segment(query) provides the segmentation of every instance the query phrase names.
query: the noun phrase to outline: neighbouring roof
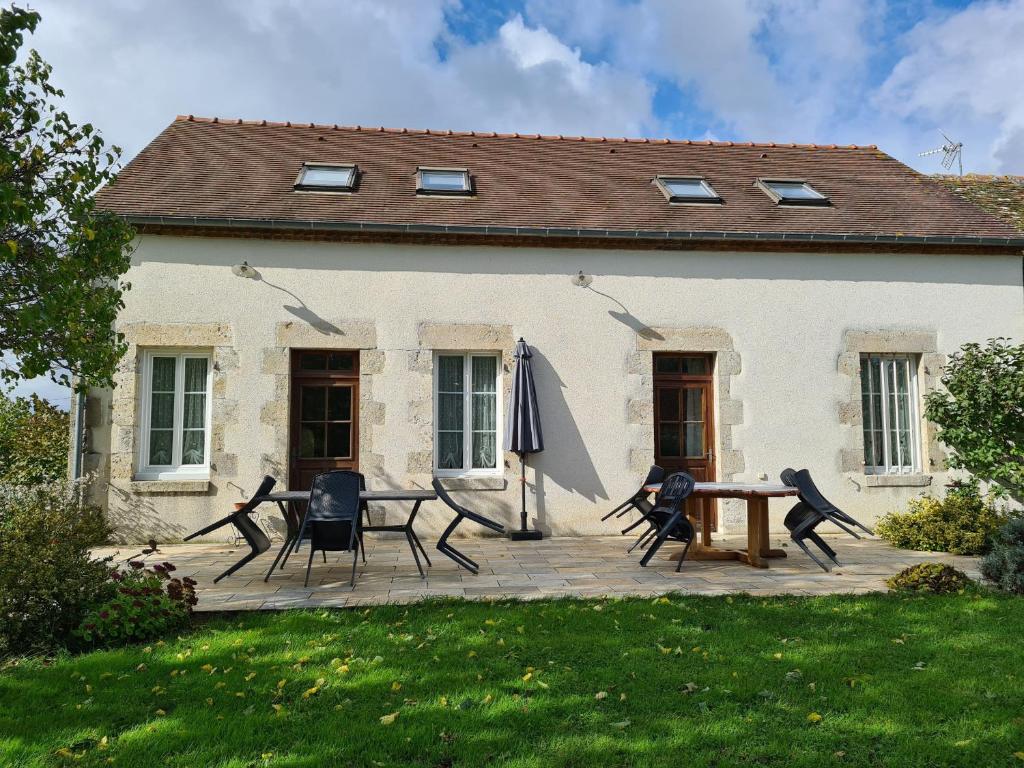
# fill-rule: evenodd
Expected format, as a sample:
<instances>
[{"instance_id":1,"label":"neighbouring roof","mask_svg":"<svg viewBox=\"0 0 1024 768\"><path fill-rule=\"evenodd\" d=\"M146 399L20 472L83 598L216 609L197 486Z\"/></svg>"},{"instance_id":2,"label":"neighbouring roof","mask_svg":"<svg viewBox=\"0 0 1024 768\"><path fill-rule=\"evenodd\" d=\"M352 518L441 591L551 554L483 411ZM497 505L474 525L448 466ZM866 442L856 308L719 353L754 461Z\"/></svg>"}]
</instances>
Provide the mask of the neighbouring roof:
<instances>
[{"instance_id":1,"label":"neighbouring roof","mask_svg":"<svg viewBox=\"0 0 1024 768\"><path fill-rule=\"evenodd\" d=\"M138 155L98 197L100 207L121 214L142 225L242 227L467 234L584 236L671 239L823 240L861 242L926 242L1024 246L1024 235L947 190L944 185L905 166L874 147L571 137L373 128L195 118L177 118ZM360 173L353 193L299 192L293 187L304 163L356 164ZM468 197L425 197L416 193L416 171L418 167L469 168L474 193ZM828 197L832 205L794 208L780 207L754 183L758 178L804 180ZM653 180L658 176L704 177L723 200L723 205L670 204Z\"/></svg>"},{"instance_id":2,"label":"neighbouring roof","mask_svg":"<svg viewBox=\"0 0 1024 768\"><path fill-rule=\"evenodd\" d=\"M1024 233L1024 176L1012 175L999 176L995 175L969 174L965 176L941 175L934 177L945 186L985 210L1014 226Z\"/></svg>"}]
</instances>

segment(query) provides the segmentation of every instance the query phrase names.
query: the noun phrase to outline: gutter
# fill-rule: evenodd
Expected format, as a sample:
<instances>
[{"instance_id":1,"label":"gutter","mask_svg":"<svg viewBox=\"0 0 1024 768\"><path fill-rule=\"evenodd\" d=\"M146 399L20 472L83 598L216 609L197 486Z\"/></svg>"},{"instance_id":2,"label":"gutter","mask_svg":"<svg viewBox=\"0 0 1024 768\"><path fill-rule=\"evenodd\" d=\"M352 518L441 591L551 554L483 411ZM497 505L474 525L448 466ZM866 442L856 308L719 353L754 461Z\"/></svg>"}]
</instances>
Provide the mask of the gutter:
<instances>
[{"instance_id":1,"label":"gutter","mask_svg":"<svg viewBox=\"0 0 1024 768\"><path fill-rule=\"evenodd\" d=\"M892 235L865 235L833 233L740 232L676 230L625 230L581 228L517 227L482 225L395 224L366 222L347 222L313 220L147 215L125 215L125 220L136 225L157 225L173 227L197 227L302 231L325 231L363 233L472 235L537 237L606 238L634 240L798 242L910 244L1015 247L1024 248L1024 237L922 236Z\"/></svg>"}]
</instances>

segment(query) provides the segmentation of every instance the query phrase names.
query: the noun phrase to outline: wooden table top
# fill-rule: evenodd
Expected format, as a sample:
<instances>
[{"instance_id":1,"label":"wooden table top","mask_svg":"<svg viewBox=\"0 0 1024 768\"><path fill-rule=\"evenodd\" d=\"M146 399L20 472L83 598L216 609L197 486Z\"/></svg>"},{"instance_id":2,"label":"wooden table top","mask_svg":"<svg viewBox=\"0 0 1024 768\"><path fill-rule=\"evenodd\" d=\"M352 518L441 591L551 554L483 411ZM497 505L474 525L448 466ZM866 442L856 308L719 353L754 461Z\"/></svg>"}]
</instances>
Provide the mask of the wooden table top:
<instances>
[{"instance_id":1,"label":"wooden table top","mask_svg":"<svg viewBox=\"0 0 1024 768\"><path fill-rule=\"evenodd\" d=\"M360 492L360 498L369 501L422 501L437 500L437 494L431 490L413 489L409 490L401 489L394 489L390 490L366 490ZM310 491L282 491L270 493L258 499L262 502L303 502L309 500Z\"/></svg>"},{"instance_id":2,"label":"wooden table top","mask_svg":"<svg viewBox=\"0 0 1024 768\"><path fill-rule=\"evenodd\" d=\"M742 482L697 482L691 495L700 497L719 498L745 498L782 497L799 495L797 489L780 483ZM661 483L646 485L643 489L655 493L660 491Z\"/></svg>"}]
</instances>

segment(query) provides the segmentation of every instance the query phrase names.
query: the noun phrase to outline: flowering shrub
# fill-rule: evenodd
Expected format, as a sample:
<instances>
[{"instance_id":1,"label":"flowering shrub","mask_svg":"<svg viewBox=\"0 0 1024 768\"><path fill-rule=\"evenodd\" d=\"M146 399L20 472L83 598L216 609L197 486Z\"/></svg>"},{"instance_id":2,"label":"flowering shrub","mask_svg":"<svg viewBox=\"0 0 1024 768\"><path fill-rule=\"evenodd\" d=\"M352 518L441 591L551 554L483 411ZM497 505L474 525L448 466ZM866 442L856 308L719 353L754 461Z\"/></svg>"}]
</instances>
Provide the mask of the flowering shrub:
<instances>
[{"instance_id":1,"label":"flowering shrub","mask_svg":"<svg viewBox=\"0 0 1024 768\"><path fill-rule=\"evenodd\" d=\"M86 645L111 645L142 641L163 636L189 622L193 607L197 602L195 591L196 582L188 577L181 579L170 575L176 570L172 563L166 562L149 565L142 560L134 559L128 562L126 568L114 568L109 571L109 579L114 584L113 596L90 610L82 620L75 634ZM155 552L154 545L143 553Z\"/></svg>"},{"instance_id":2,"label":"flowering shrub","mask_svg":"<svg viewBox=\"0 0 1024 768\"><path fill-rule=\"evenodd\" d=\"M1007 520L1007 514L998 508L994 500L982 496L976 482L953 486L942 500L924 495L910 500L905 511L895 511L883 517L876 526L878 534L895 546L906 549L946 552L963 555L975 555L985 551L989 539Z\"/></svg>"}]
</instances>

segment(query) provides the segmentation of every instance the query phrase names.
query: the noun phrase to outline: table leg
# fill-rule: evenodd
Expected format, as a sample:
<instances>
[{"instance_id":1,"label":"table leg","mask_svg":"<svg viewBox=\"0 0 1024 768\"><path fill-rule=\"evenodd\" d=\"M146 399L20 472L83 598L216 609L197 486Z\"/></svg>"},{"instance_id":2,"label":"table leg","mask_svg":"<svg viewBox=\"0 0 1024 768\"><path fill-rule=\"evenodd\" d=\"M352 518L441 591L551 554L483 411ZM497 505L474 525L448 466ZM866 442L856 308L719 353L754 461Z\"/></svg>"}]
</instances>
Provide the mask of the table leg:
<instances>
[{"instance_id":1,"label":"table leg","mask_svg":"<svg viewBox=\"0 0 1024 768\"><path fill-rule=\"evenodd\" d=\"M712 542L711 527L712 510L713 500L709 499L699 498L698 502L700 506L701 524L701 542L703 546L711 546Z\"/></svg>"},{"instance_id":2,"label":"table leg","mask_svg":"<svg viewBox=\"0 0 1024 768\"><path fill-rule=\"evenodd\" d=\"M768 506L767 499L763 498L752 497L747 500L748 534L748 540L745 560L750 566L767 569L768 565L763 558L767 554L768 544Z\"/></svg>"}]
</instances>

